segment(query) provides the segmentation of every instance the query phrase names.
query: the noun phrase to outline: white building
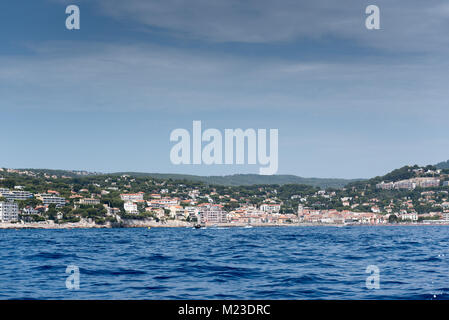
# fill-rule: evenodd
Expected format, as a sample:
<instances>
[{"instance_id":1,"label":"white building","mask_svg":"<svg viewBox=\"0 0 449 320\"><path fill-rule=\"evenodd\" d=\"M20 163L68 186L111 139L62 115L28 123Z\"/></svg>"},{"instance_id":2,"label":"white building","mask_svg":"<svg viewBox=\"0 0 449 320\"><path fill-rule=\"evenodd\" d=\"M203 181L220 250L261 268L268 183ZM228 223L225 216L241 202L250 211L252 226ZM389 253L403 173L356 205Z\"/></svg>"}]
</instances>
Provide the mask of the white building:
<instances>
[{"instance_id":1,"label":"white building","mask_svg":"<svg viewBox=\"0 0 449 320\"><path fill-rule=\"evenodd\" d=\"M405 189L412 190L416 188L416 183L415 183L410 179L408 180L402 180L394 183L394 188L397 189Z\"/></svg>"},{"instance_id":2,"label":"white building","mask_svg":"<svg viewBox=\"0 0 449 320\"><path fill-rule=\"evenodd\" d=\"M187 216L187 211L181 206L171 206L169 207L170 213L170 217L186 219L188 215Z\"/></svg>"},{"instance_id":3,"label":"white building","mask_svg":"<svg viewBox=\"0 0 449 320\"><path fill-rule=\"evenodd\" d=\"M33 198L33 194L29 192L25 191L10 191L6 192L2 192L1 195L6 199L11 201L16 200L26 200L32 198Z\"/></svg>"},{"instance_id":4,"label":"white building","mask_svg":"<svg viewBox=\"0 0 449 320\"><path fill-rule=\"evenodd\" d=\"M121 200L126 201L142 201L143 199L144 193L140 192L141 193L131 194L120 194Z\"/></svg>"},{"instance_id":5,"label":"white building","mask_svg":"<svg viewBox=\"0 0 449 320\"><path fill-rule=\"evenodd\" d=\"M38 215L39 213L39 211L34 208L30 206L28 206L22 209L22 215Z\"/></svg>"},{"instance_id":6,"label":"white building","mask_svg":"<svg viewBox=\"0 0 449 320\"><path fill-rule=\"evenodd\" d=\"M41 200L45 206L47 206L51 204L55 204L57 207L61 206L65 206L66 202L65 198L52 195L53 194L39 194L41 195L37 195L37 199Z\"/></svg>"},{"instance_id":7,"label":"white building","mask_svg":"<svg viewBox=\"0 0 449 320\"><path fill-rule=\"evenodd\" d=\"M190 218L196 217L199 213L199 211L197 207L193 206L188 206L184 208L187 212L188 216L192 217Z\"/></svg>"},{"instance_id":8,"label":"white building","mask_svg":"<svg viewBox=\"0 0 449 320\"><path fill-rule=\"evenodd\" d=\"M0 194L7 193L11 191L7 188L0 188Z\"/></svg>"},{"instance_id":9,"label":"white building","mask_svg":"<svg viewBox=\"0 0 449 320\"><path fill-rule=\"evenodd\" d=\"M3 222L10 222L17 221L18 219L19 209L17 204L13 202L0 202L0 221Z\"/></svg>"},{"instance_id":10,"label":"white building","mask_svg":"<svg viewBox=\"0 0 449 320\"><path fill-rule=\"evenodd\" d=\"M105 204L102 206L106 209L107 213L105 213L109 216L116 216L120 214L120 209L118 208L114 208L110 207L106 204Z\"/></svg>"},{"instance_id":11,"label":"white building","mask_svg":"<svg viewBox=\"0 0 449 320\"><path fill-rule=\"evenodd\" d=\"M438 187L440 184L440 179L436 178L417 178L413 179L416 184L417 187L427 188L432 187Z\"/></svg>"},{"instance_id":12,"label":"white building","mask_svg":"<svg viewBox=\"0 0 449 320\"><path fill-rule=\"evenodd\" d=\"M227 212L223 211L220 205L211 205L209 206L203 206L200 210L199 215L200 213L200 222L203 223L213 223L211 224L220 223L226 223L227 221Z\"/></svg>"},{"instance_id":13,"label":"white building","mask_svg":"<svg viewBox=\"0 0 449 320\"><path fill-rule=\"evenodd\" d=\"M147 201L147 205L150 207L161 208L168 208L172 206L176 206L179 205L179 199L177 198L171 198L165 197L161 199L156 199Z\"/></svg>"},{"instance_id":14,"label":"white building","mask_svg":"<svg viewBox=\"0 0 449 320\"><path fill-rule=\"evenodd\" d=\"M138 211L137 204L134 203L130 201L128 201L124 203L124 209L126 213L131 214L136 214L140 213Z\"/></svg>"},{"instance_id":15,"label":"white building","mask_svg":"<svg viewBox=\"0 0 449 320\"><path fill-rule=\"evenodd\" d=\"M91 198L81 198L77 203L77 204L82 205L96 205L100 204L100 200L99 199Z\"/></svg>"},{"instance_id":16,"label":"white building","mask_svg":"<svg viewBox=\"0 0 449 320\"><path fill-rule=\"evenodd\" d=\"M418 221L418 214L416 213L404 213L402 214L401 215L401 220L405 220Z\"/></svg>"},{"instance_id":17,"label":"white building","mask_svg":"<svg viewBox=\"0 0 449 320\"><path fill-rule=\"evenodd\" d=\"M280 211L281 205L279 204L263 204L260 206L260 210L264 211L262 212L273 213L279 213Z\"/></svg>"}]
</instances>

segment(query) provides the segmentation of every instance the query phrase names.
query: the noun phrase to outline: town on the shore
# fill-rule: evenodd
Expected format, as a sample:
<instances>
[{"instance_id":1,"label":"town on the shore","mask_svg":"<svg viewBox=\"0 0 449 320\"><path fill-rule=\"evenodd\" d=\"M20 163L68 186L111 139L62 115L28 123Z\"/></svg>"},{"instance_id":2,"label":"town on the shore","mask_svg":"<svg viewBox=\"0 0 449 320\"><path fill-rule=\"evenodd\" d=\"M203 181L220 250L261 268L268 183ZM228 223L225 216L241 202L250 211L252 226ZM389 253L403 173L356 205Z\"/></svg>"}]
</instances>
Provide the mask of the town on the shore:
<instances>
[{"instance_id":1,"label":"town on the shore","mask_svg":"<svg viewBox=\"0 0 449 320\"><path fill-rule=\"evenodd\" d=\"M151 176L127 174L102 174L77 171L68 171L0 168L0 228L53 227L116 227L139 226L249 226L328 225L375 225L398 224L449 224L449 170L433 167L406 166L381 177L353 182L342 188L322 188L306 185L291 184L281 185L258 185L236 186L215 185L194 181L156 178Z\"/></svg>"}]
</instances>

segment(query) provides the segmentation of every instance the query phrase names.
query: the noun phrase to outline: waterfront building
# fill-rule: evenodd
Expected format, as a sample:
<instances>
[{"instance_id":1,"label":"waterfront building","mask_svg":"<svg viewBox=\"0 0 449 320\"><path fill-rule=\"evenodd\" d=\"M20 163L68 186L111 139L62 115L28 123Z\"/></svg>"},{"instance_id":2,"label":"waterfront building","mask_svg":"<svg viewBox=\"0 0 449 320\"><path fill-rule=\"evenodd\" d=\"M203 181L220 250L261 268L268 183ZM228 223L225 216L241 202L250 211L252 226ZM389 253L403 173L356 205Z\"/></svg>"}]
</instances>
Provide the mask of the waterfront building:
<instances>
[{"instance_id":1,"label":"waterfront building","mask_svg":"<svg viewBox=\"0 0 449 320\"><path fill-rule=\"evenodd\" d=\"M402 213L400 216L401 220L405 220L418 221L418 214L416 213Z\"/></svg>"},{"instance_id":2,"label":"waterfront building","mask_svg":"<svg viewBox=\"0 0 449 320\"><path fill-rule=\"evenodd\" d=\"M207 224L222 223L226 223L227 221L227 213L223 210L221 205L204 205L206 206L201 206L199 213L200 217L200 222L203 223Z\"/></svg>"},{"instance_id":3,"label":"waterfront building","mask_svg":"<svg viewBox=\"0 0 449 320\"><path fill-rule=\"evenodd\" d=\"M39 213L39 211L34 208L30 206L26 206L26 207L22 209L22 214L25 215L38 215Z\"/></svg>"},{"instance_id":4,"label":"waterfront building","mask_svg":"<svg viewBox=\"0 0 449 320\"><path fill-rule=\"evenodd\" d=\"M185 210L187 211L187 215L191 217L196 217L199 212L198 208L194 206L189 206L185 207Z\"/></svg>"},{"instance_id":5,"label":"waterfront building","mask_svg":"<svg viewBox=\"0 0 449 320\"><path fill-rule=\"evenodd\" d=\"M139 213L137 208L137 204L134 203L130 201L128 201L124 203L124 209L126 213L131 214L137 214Z\"/></svg>"},{"instance_id":6,"label":"waterfront building","mask_svg":"<svg viewBox=\"0 0 449 320\"><path fill-rule=\"evenodd\" d=\"M113 208L111 207L107 204L103 204L103 206L106 210L106 215L109 216L116 216L120 214L120 209L118 208Z\"/></svg>"},{"instance_id":7,"label":"waterfront building","mask_svg":"<svg viewBox=\"0 0 449 320\"><path fill-rule=\"evenodd\" d=\"M165 213L164 209L160 208L146 207L145 210L146 212L155 214L158 219L161 219L165 217Z\"/></svg>"},{"instance_id":8,"label":"waterfront building","mask_svg":"<svg viewBox=\"0 0 449 320\"><path fill-rule=\"evenodd\" d=\"M186 218L186 212L182 206L176 205L174 206L172 206L168 207L168 210L170 210L170 217L173 218Z\"/></svg>"},{"instance_id":9,"label":"waterfront building","mask_svg":"<svg viewBox=\"0 0 449 320\"><path fill-rule=\"evenodd\" d=\"M12 202L0 202L0 222L14 222L18 220L19 210L18 206L16 203Z\"/></svg>"}]
</instances>

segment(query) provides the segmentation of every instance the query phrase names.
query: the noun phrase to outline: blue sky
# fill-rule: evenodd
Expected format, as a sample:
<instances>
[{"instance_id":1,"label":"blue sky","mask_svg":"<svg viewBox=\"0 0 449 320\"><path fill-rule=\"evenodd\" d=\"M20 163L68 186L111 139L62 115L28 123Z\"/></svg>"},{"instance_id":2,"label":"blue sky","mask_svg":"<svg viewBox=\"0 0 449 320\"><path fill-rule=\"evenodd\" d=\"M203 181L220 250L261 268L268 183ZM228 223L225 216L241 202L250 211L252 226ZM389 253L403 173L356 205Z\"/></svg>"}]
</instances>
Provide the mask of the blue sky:
<instances>
[{"instance_id":1,"label":"blue sky","mask_svg":"<svg viewBox=\"0 0 449 320\"><path fill-rule=\"evenodd\" d=\"M2 151L0 166L18 168L43 168L76 169L108 172L117 171L169 172L208 175L258 172L259 165L249 166L175 166L170 163L170 132L178 127L191 130L192 120L201 120L204 128L279 128L279 173L313 177L372 177L407 164L431 164L448 159L449 80L447 59L449 46L449 4L445 0L419 1L331 1L204 0L122 1L5 0L0 5L0 96ZM81 30L70 31L65 28L65 6L76 3L81 9ZM377 4L381 10L381 30L371 31L365 29L365 6Z\"/></svg>"}]
</instances>

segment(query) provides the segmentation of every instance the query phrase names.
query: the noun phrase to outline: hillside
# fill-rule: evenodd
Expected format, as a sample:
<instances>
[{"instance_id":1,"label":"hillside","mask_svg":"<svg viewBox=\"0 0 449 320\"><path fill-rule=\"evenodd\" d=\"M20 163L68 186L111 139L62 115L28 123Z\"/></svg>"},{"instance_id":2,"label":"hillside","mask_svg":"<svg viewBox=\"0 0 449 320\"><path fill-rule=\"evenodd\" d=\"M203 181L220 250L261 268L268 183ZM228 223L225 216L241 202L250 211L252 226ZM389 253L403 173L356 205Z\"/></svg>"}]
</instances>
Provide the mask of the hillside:
<instances>
[{"instance_id":1,"label":"hillside","mask_svg":"<svg viewBox=\"0 0 449 320\"><path fill-rule=\"evenodd\" d=\"M264 205L280 206L276 210L283 213L294 214L300 210L327 215L328 211L347 212L355 212L353 218L357 218L358 213L383 215L391 214L404 220L417 221L419 215L420 220L439 219L449 214L449 169L438 169L431 165L423 167L415 165L402 167L384 175L367 180L352 181L343 188L327 188L343 181L339 179L317 179L283 175L270 176L246 175L216 176L207 177L175 174L128 173L100 174L85 172L71 172L76 176L72 178L62 171L0 169L0 186L4 200L16 200L26 216L33 215L33 221L40 221L44 219L67 221L79 221L83 218L95 219L96 223L116 222L113 214L103 210L105 205L123 219L134 219L136 214L142 219L150 217L161 219L176 218L176 210L185 205L199 211L198 205L213 203L222 206L227 213L239 208L253 207L260 208ZM45 205L58 204L65 216L58 218L55 207L48 214ZM166 207L161 211L159 199L163 197ZM181 221L187 216L181 212ZM272 207L263 207L268 211ZM45 210L36 214L36 210Z\"/></svg>"},{"instance_id":2,"label":"hillside","mask_svg":"<svg viewBox=\"0 0 449 320\"><path fill-rule=\"evenodd\" d=\"M305 178L293 175L280 175L268 176L253 174L239 174L223 176L204 176L180 174L149 173L137 172L118 172L114 173L107 173L107 175L117 176L126 175L137 177L150 177L160 179L185 180L195 182L201 182L212 185L235 186L265 185L272 184L284 185L287 184L301 184L323 188L341 188L351 182L360 181L360 179L346 179L324 178ZM66 170L40 169L16 169L19 170L24 170L41 174L45 173L49 175L65 176L70 177L100 175L102 173L93 172Z\"/></svg>"},{"instance_id":3,"label":"hillside","mask_svg":"<svg viewBox=\"0 0 449 320\"><path fill-rule=\"evenodd\" d=\"M114 173L113 175L126 175L142 177L150 177L162 179L197 181L209 184L229 186L239 186L277 184L281 185L290 184L301 184L323 188L343 188L346 184L359 180L323 178L305 178L292 175L280 175L268 176L253 174L239 174L223 176L201 176L193 175L171 174L143 173L133 172L123 172L119 173Z\"/></svg>"},{"instance_id":4,"label":"hillside","mask_svg":"<svg viewBox=\"0 0 449 320\"><path fill-rule=\"evenodd\" d=\"M381 182L395 182L408 179L420 177L429 177L444 178L443 174L447 174L448 169L442 169L441 177L435 170L440 169L436 166L429 165L424 167L421 167L417 165L412 166L405 166L401 168L392 171L382 176L378 176L370 179L364 180L354 181L347 184L346 187L350 188L353 187L357 188L362 189L366 187L373 187L377 184Z\"/></svg>"},{"instance_id":5,"label":"hillside","mask_svg":"<svg viewBox=\"0 0 449 320\"><path fill-rule=\"evenodd\" d=\"M445 161L439 163L435 165L436 168L441 169L449 169L449 160Z\"/></svg>"}]
</instances>

